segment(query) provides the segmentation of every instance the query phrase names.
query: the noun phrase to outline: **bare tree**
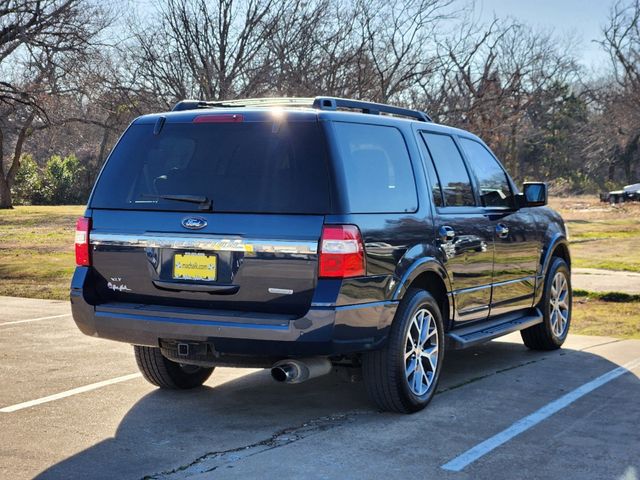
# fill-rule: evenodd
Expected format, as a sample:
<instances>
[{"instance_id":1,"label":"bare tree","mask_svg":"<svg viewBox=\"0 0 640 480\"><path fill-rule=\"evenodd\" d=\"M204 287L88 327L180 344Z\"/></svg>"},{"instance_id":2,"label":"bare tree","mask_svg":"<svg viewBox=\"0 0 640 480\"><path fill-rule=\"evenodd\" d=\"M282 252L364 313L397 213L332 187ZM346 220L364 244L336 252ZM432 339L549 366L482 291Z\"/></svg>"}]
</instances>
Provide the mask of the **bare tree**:
<instances>
[{"instance_id":1,"label":"bare tree","mask_svg":"<svg viewBox=\"0 0 640 480\"><path fill-rule=\"evenodd\" d=\"M169 0L159 7L149 22L134 29L134 40L131 44L129 54L131 62L135 65L136 86L141 90L148 90L165 99L168 104L177 99L192 98L217 99L256 94L264 89L265 74L269 64L264 42L276 31L278 13L283 10L275 0L223 0L214 3L203 0Z\"/></svg>"},{"instance_id":2,"label":"bare tree","mask_svg":"<svg viewBox=\"0 0 640 480\"><path fill-rule=\"evenodd\" d=\"M608 175L610 180L614 181L616 166L622 166L626 182L633 183L640 175L638 171L640 164L640 0L619 1L612 7L608 23L603 30L602 46L610 54L614 84L600 93L599 98L603 121L601 130L592 132L603 156L595 159L595 163L609 162Z\"/></svg>"},{"instance_id":3,"label":"bare tree","mask_svg":"<svg viewBox=\"0 0 640 480\"><path fill-rule=\"evenodd\" d=\"M587 83L575 61L573 43L508 18L480 25L458 0L165 0L116 25L121 37L110 45L91 48L106 21L103 9L87 0L0 0L0 150L3 154L0 179L0 205L11 205L9 192L24 152L32 153L40 164L53 153L76 153L90 173L84 181L89 185L121 130L137 115L170 108L175 101L187 98L216 99L274 95L293 96L333 95L398 104L427 110L436 121L466 128L483 137L517 177L567 175L583 169L592 181L602 183L604 169L610 178L636 178L640 161L640 67L639 0L624 0L615 4L601 42L612 58L610 77Z\"/></svg>"},{"instance_id":4,"label":"bare tree","mask_svg":"<svg viewBox=\"0 0 640 480\"><path fill-rule=\"evenodd\" d=\"M613 73L618 84L624 88L630 88L640 91L640 0L633 0L629 2L618 1L612 8L608 24L603 28L603 38L601 44L609 54L613 68ZM640 97L634 100L640 102Z\"/></svg>"},{"instance_id":5,"label":"bare tree","mask_svg":"<svg viewBox=\"0 0 640 480\"><path fill-rule=\"evenodd\" d=\"M268 74L269 92L277 95L292 96L312 96L316 95L357 96L362 82L359 73L358 65L363 53L363 43L357 29L358 12L354 2L347 0L320 0L316 1L292 0L287 2L282 2L282 11L278 18L278 27L267 40L270 63Z\"/></svg>"},{"instance_id":6,"label":"bare tree","mask_svg":"<svg viewBox=\"0 0 640 480\"><path fill-rule=\"evenodd\" d=\"M358 0L359 19L364 48L360 66L367 74L362 76L366 93L374 100L382 102L408 100L402 96L414 86L416 82L432 74L436 67L436 58L433 54L436 38L444 20L453 14L450 10L453 0Z\"/></svg>"},{"instance_id":7,"label":"bare tree","mask_svg":"<svg viewBox=\"0 0 640 480\"><path fill-rule=\"evenodd\" d=\"M79 0L0 0L0 91L0 172L0 208L12 207L11 188L20 164L20 158L26 141L38 122L41 126L50 122L46 107L67 92L63 79L77 66L78 58L85 54L90 41L104 26L101 9Z\"/></svg>"},{"instance_id":8,"label":"bare tree","mask_svg":"<svg viewBox=\"0 0 640 480\"><path fill-rule=\"evenodd\" d=\"M462 24L457 35L447 37L440 42L437 58L440 63L435 70L438 76L421 81L423 91L421 104L434 111L437 120L474 131L490 143L516 176L520 176L519 148L523 140L530 134L535 107L546 99L545 95L555 95L554 85L571 83L576 76L578 69L575 59L566 52L571 50L551 34L538 31L517 22L509 20L503 21L495 20L488 25L479 25L467 18Z\"/></svg>"}]
</instances>

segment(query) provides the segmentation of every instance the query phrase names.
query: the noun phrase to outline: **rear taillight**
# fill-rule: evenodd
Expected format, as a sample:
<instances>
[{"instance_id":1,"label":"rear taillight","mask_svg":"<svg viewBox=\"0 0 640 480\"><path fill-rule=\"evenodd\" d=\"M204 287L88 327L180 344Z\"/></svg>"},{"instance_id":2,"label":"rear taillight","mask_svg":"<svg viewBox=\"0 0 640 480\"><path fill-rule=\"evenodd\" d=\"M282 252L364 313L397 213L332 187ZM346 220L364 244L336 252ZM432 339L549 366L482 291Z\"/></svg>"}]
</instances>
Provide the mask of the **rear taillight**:
<instances>
[{"instance_id":1,"label":"rear taillight","mask_svg":"<svg viewBox=\"0 0 640 480\"><path fill-rule=\"evenodd\" d=\"M342 278L360 276L365 275L365 260L363 243L361 235L357 226L353 225L325 225L322 232L319 260L319 277L330 278Z\"/></svg>"},{"instance_id":2,"label":"rear taillight","mask_svg":"<svg viewBox=\"0 0 640 480\"><path fill-rule=\"evenodd\" d=\"M79 266L89 266L91 265L89 237L91 225L91 221L90 218L81 217L77 220L75 238L75 250L76 264Z\"/></svg>"}]
</instances>

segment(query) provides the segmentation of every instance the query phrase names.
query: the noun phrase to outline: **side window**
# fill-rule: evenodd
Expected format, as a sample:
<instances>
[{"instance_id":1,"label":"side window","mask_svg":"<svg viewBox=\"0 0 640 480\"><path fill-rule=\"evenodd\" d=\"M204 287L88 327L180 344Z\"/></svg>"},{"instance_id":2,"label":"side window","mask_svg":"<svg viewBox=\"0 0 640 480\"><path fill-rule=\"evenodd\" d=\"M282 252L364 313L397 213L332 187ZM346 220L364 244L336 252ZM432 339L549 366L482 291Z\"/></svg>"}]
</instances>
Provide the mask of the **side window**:
<instances>
[{"instance_id":1,"label":"side window","mask_svg":"<svg viewBox=\"0 0 640 480\"><path fill-rule=\"evenodd\" d=\"M340 152L344 174L350 213L374 213L411 212L417 210L417 196L414 177L410 159L405 142L400 131L393 127L350 123L335 122L333 124L337 145Z\"/></svg>"},{"instance_id":2,"label":"side window","mask_svg":"<svg viewBox=\"0 0 640 480\"><path fill-rule=\"evenodd\" d=\"M469 159L470 167L475 174L478 180L483 207L511 207L513 204L513 195L505 172L496 160L486 148L480 143L470 139L465 138L461 138L460 141L465 152Z\"/></svg>"},{"instance_id":3,"label":"side window","mask_svg":"<svg viewBox=\"0 0 640 480\"><path fill-rule=\"evenodd\" d=\"M434 205L438 207L444 207L442 192L439 179L434 167L433 159L424 141L416 140L425 157L425 166L432 193Z\"/></svg>"},{"instance_id":4,"label":"side window","mask_svg":"<svg viewBox=\"0 0 640 480\"><path fill-rule=\"evenodd\" d=\"M439 182L439 190L441 190L442 198L440 205L449 206L475 206L475 200L470 178L461 155L451 137L447 135L427 133L425 131L422 135L427 146L436 171ZM434 197L440 193L434 188ZM435 205L439 205L437 201Z\"/></svg>"}]
</instances>

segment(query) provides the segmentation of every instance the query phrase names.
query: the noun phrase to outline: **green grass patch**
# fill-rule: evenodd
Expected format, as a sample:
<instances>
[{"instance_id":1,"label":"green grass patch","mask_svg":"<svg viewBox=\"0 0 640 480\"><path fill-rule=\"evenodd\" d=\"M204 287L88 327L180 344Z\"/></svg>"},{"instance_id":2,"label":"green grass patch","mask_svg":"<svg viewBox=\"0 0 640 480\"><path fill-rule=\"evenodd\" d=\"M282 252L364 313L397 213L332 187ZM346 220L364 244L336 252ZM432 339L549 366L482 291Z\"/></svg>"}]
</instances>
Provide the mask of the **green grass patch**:
<instances>
[{"instance_id":1,"label":"green grass patch","mask_svg":"<svg viewBox=\"0 0 640 480\"><path fill-rule=\"evenodd\" d=\"M608 302L617 303L640 302L640 294L629 294L621 292L595 292L579 289L575 289L573 292L573 296L577 298L581 298L585 297L589 299L598 300Z\"/></svg>"}]
</instances>

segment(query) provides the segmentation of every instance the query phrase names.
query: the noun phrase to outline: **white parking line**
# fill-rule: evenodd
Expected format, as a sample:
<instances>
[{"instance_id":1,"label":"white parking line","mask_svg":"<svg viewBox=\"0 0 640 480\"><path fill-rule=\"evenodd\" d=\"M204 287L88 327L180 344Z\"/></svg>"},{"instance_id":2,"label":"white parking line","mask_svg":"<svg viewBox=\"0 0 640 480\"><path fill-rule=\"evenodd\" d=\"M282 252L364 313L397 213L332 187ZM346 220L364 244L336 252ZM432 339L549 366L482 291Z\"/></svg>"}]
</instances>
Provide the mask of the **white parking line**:
<instances>
[{"instance_id":1,"label":"white parking line","mask_svg":"<svg viewBox=\"0 0 640 480\"><path fill-rule=\"evenodd\" d=\"M0 408L0 413L10 413L41 404L53 401L104 387L110 385L141 377L141 373L135 373L91 384L48 396L33 400L9 406Z\"/></svg>"},{"instance_id":2,"label":"white parking line","mask_svg":"<svg viewBox=\"0 0 640 480\"><path fill-rule=\"evenodd\" d=\"M64 317L69 316L71 316L71 312L66 314L56 315L36 318L32 319L28 319L8 322L0 323L0 326L19 324L24 323L33 322L51 319Z\"/></svg>"},{"instance_id":3,"label":"white parking line","mask_svg":"<svg viewBox=\"0 0 640 480\"><path fill-rule=\"evenodd\" d=\"M640 366L640 357L624 365L610 371L581 386L550 403L528 416L521 419L506 429L473 447L440 467L445 470L458 472L488 453L520 434L541 422L590 392L630 371L634 368Z\"/></svg>"}]
</instances>

